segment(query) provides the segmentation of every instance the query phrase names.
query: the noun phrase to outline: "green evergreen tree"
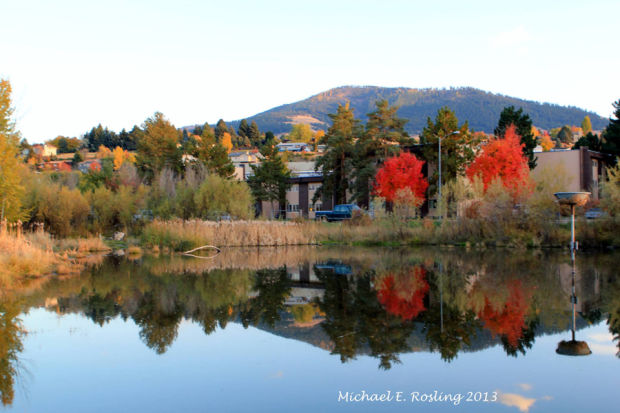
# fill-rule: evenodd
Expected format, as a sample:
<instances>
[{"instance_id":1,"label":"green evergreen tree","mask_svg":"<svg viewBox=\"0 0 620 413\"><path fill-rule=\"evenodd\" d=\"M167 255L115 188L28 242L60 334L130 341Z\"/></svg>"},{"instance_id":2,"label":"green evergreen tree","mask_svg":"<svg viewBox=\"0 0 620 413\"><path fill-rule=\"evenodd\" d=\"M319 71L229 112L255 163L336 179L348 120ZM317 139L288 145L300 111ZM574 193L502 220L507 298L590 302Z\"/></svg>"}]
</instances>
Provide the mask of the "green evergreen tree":
<instances>
[{"instance_id":1,"label":"green evergreen tree","mask_svg":"<svg viewBox=\"0 0 620 413\"><path fill-rule=\"evenodd\" d=\"M280 210L285 209L286 203L286 192L291 186L291 173L282 159L276 147L265 145L260 151L264 158L259 165L251 165L254 174L248 178L248 184L251 188L252 194L257 201L275 202Z\"/></svg>"},{"instance_id":2,"label":"green evergreen tree","mask_svg":"<svg viewBox=\"0 0 620 413\"><path fill-rule=\"evenodd\" d=\"M365 132L357 141L354 148L353 161L353 198L361 207L368 207L372 196L375 175L379 166L389 157L397 155L400 151L400 144L409 144L411 140L403 128L408 120L396 117L398 106L390 106L386 100L378 100L376 104L376 111L367 114L368 118Z\"/></svg>"},{"instance_id":3,"label":"green evergreen tree","mask_svg":"<svg viewBox=\"0 0 620 413\"><path fill-rule=\"evenodd\" d=\"M228 132L228 127L223 119L219 119L216 125L214 133L215 133L215 138L217 142L220 142L222 137L225 132Z\"/></svg>"},{"instance_id":4,"label":"green evergreen tree","mask_svg":"<svg viewBox=\"0 0 620 413\"><path fill-rule=\"evenodd\" d=\"M563 126L558 134L558 140L563 143L566 144L572 144L574 140L574 136L572 131L570 127L568 126Z\"/></svg>"},{"instance_id":5,"label":"green evergreen tree","mask_svg":"<svg viewBox=\"0 0 620 413\"><path fill-rule=\"evenodd\" d=\"M433 195L437 192L438 174L437 164L438 160L438 140L442 138L441 144L442 156L442 184L455 179L456 177L464 174L465 167L475 158L475 150L480 141L471 132L467 121L460 125L454 111L447 107L443 107L438 110L434 123L428 116L427 123L420 137L420 142L423 146L424 159L433 167L433 172L429 177L429 195Z\"/></svg>"},{"instance_id":6,"label":"green evergreen tree","mask_svg":"<svg viewBox=\"0 0 620 413\"><path fill-rule=\"evenodd\" d=\"M352 160L354 151L354 140L363 134L363 130L358 119L354 117L353 110L348 103L343 106L339 105L335 114L328 114L333 123L318 143L326 145L326 150L316 161L316 170L323 173L323 184L314 195L313 202L317 201L322 196L327 195L332 196L335 204L347 204L347 192L349 188L353 166Z\"/></svg>"},{"instance_id":7,"label":"green evergreen tree","mask_svg":"<svg viewBox=\"0 0 620 413\"><path fill-rule=\"evenodd\" d=\"M583 147L585 147L593 151L602 152L603 150L603 143L597 134L590 132L583 136L574 144L573 149L577 149Z\"/></svg>"},{"instance_id":8,"label":"green evergreen tree","mask_svg":"<svg viewBox=\"0 0 620 413\"><path fill-rule=\"evenodd\" d=\"M532 122L528 114L524 114L521 107L517 111L513 105L505 108L501 112L497 127L496 127L494 132L496 136L503 137L506 130L511 124L515 124L517 133L521 138L521 142L523 145L523 153L528 159L528 165L530 169L534 169L536 166L536 158L534 154L534 150L537 145L536 140L532 133Z\"/></svg>"},{"instance_id":9,"label":"green evergreen tree","mask_svg":"<svg viewBox=\"0 0 620 413\"><path fill-rule=\"evenodd\" d=\"M241 120L238 130L238 135L242 137L249 137L250 129L250 128L246 119L242 119L244 120Z\"/></svg>"},{"instance_id":10,"label":"green evergreen tree","mask_svg":"<svg viewBox=\"0 0 620 413\"><path fill-rule=\"evenodd\" d=\"M224 178L231 178L235 172L234 166L228 155L228 151L222 144L216 143L209 148L208 152L208 156L204 163L208 172L219 175Z\"/></svg>"},{"instance_id":11,"label":"green evergreen tree","mask_svg":"<svg viewBox=\"0 0 620 413\"><path fill-rule=\"evenodd\" d=\"M610 122L602 134L603 146L603 152L613 155L613 158L611 162L613 167L617 162L618 158L620 155L620 99L613 103L615 120L614 118L610 118Z\"/></svg>"},{"instance_id":12,"label":"green evergreen tree","mask_svg":"<svg viewBox=\"0 0 620 413\"><path fill-rule=\"evenodd\" d=\"M249 132L247 136L252 146L258 147L260 144L261 138L261 134L258 126L256 122L252 121L250 126L249 128Z\"/></svg>"}]
</instances>

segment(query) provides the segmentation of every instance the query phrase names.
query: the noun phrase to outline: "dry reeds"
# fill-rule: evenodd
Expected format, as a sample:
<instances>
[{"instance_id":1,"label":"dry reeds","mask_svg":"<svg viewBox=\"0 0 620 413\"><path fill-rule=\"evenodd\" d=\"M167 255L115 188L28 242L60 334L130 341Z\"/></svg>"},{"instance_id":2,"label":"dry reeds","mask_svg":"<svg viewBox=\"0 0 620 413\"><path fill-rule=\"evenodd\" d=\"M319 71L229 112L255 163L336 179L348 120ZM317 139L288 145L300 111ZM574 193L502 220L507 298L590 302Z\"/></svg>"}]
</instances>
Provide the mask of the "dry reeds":
<instances>
[{"instance_id":1,"label":"dry reeds","mask_svg":"<svg viewBox=\"0 0 620 413\"><path fill-rule=\"evenodd\" d=\"M157 220L149 224L143 231L143 239L147 244L168 247L177 251L183 251L205 245L214 245L219 247L228 246L269 246L308 245L316 243L317 230L318 224L313 222L269 221L243 221L221 222L194 220L185 221L178 219L177 220L165 221Z\"/></svg>"},{"instance_id":2,"label":"dry reeds","mask_svg":"<svg viewBox=\"0 0 620 413\"><path fill-rule=\"evenodd\" d=\"M0 286L7 287L12 285L15 280L21 277L28 276L39 276L51 272L59 261L51 249L43 247L38 241L33 242L24 236L17 236L7 232L0 233Z\"/></svg>"}]
</instances>

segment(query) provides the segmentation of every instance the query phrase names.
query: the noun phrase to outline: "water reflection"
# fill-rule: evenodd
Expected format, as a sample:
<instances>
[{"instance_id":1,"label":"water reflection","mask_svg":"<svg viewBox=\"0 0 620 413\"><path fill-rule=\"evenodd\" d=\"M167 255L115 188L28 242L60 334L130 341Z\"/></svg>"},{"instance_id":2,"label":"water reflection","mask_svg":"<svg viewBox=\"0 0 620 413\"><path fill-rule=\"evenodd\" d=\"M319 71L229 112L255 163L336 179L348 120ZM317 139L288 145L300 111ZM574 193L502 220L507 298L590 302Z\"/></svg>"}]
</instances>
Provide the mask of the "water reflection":
<instances>
[{"instance_id":1,"label":"water reflection","mask_svg":"<svg viewBox=\"0 0 620 413\"><path fill-rule=\"evenodd\" d=\"M235 250L236 262L224 254L210 262L180 257L168 258L144 257L133 261L111 258L77 277L52 280L36 289L5 295L0 306L0 388L3 404L11 403L22 334L18 319L19 313L35 307L47 307L51 312L81 314L103 328L114 318L132 320L139 328L140 340L157 354L165 354L177 338L181 321L187 319L199 324L207 336L233 322L323 347L346 363L362 354L377 358L380 369L389 369L405 353L424 351L437 352L442 360L450 362L462 352L477 351L500 344L508 356L523 355L535 344L536 336L570 330L572 323L566 297L572 291L571 270L561 253L521 253L412 250L379 250L306 248L247 252L246 260L242 250ZM578 329L605 319L616 342L620 334L620 281L614 269L617 264L617 254L585 256L579 263L579 277L574 284L581 303L574 327Z\"/></svg>"},{"instance_id":2,"label":"water reflection","mask_svg":"<svg viewBox=\"0 0 620 413\"><path fill-rule=\"evenodd\" d=\"M0 399L3 405L8 405L12 404L14 396L14 386L19 369L19 361L18 356L19 352L23 350L22 340L25 333L21 326L21 322L18 316L20 312L20 308L16 301L10 300L4 300L0 302Z\"/></svg>"}]
</instances>

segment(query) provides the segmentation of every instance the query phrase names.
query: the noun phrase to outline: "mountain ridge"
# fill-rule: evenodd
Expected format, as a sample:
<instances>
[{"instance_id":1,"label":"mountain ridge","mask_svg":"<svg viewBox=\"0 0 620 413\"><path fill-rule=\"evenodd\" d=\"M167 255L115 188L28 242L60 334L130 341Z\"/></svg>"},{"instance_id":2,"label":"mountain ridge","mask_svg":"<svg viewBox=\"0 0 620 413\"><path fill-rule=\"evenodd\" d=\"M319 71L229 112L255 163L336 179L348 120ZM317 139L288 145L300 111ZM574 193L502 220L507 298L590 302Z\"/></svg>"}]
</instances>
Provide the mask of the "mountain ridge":
<instances>
[{"instance_id":1,"label":"mountain ridge","mask_svg":"<svg viewBox=\"0 0 620 413\"><path fill-rule=\"evenodd\" d=\"M446 105L454 111L460 122L468 121L470 129L492 133L504 107L509 106L521 107L525 113L529 114L535 126L544 129L549 129L566 125L579 125L587 114L590 118L594 130L601 130L608 124L608 120L593 112L573 106L565 106L517 98L490 92L471 87L431 88L382 87L369 86L340 86L321 92L299 101L278 106L245 118L249 122L255 121L262 132L270 130L276 134L288 133L294 123L308 123L315 129L327 129L331 123L328 114L335 113L339 104L350 103L356 117L366 123L366 114L373 111L377 100L387 99L390 104L399 106L398 116L409 120L405 128L410 134L419 134L425 126L428 117L434 119L438 109ZM226 122L237 129L241 119Z\"/></svg>"}]
</instances>

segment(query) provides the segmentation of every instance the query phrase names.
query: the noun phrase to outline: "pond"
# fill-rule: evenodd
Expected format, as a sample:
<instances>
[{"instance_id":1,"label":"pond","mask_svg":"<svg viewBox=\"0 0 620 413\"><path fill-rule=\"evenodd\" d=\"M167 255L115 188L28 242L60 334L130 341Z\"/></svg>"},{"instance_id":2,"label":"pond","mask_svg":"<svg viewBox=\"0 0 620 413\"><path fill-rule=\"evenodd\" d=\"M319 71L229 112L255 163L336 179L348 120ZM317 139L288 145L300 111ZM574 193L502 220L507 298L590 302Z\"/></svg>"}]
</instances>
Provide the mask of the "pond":
<instances>
[{"instance_id":1,"label":"pond","mask_svg":"<svg viewBox=\"0 0 620 413\"><path fill-rule=\"evenodd\" d=\"M4 294L0 303L0 410L20 412L171 412L341 411L617 412L620 318L620 254L578 252L574 276L567 251L468 251L464 249L380 249L319 247L289 248L227 249L211 260L178 256L106 257L78 276L36 281L11 294ZM590 355L575 356L559 354L574 337Z\"/></svg>"}]
</instances>

